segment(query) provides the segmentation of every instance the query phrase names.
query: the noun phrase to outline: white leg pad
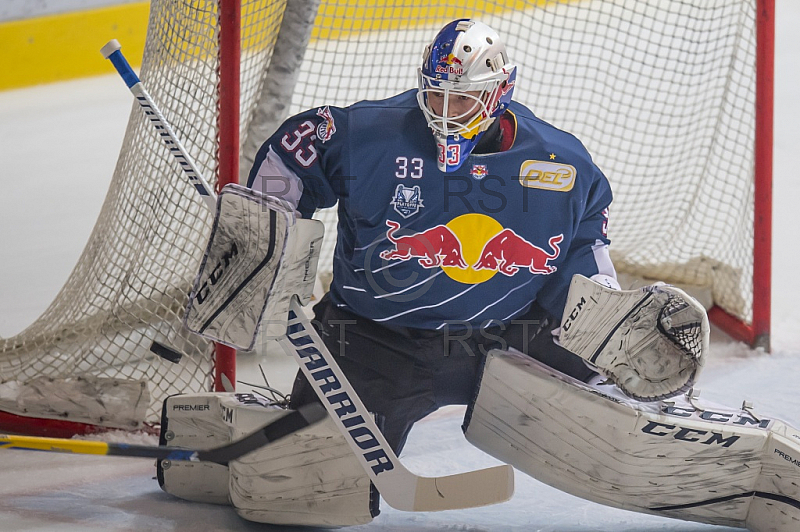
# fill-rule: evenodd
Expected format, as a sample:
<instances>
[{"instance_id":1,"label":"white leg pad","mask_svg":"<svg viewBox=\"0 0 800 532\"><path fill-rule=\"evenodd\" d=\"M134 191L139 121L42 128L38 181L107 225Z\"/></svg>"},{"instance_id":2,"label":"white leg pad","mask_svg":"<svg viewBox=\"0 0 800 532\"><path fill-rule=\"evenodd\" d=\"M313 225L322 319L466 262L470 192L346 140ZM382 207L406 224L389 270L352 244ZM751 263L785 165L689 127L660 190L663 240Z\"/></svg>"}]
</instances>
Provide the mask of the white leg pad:
<instances>
[{"instance_id":1,"label":"white leg pad","mask_svg":"<svg viewBox=\"0 0 800 532\"><path fill-rule=\"evenodd\" d=\"M613 507L698 522L748 528L754 532L795 532L800 530L800 432L781 421L682 397L666 401L643 403L624 396L615 386L586 384L559 373L522 354L496 350L489 353L476 399L467 414L464 426L466 438L477 447L541 481L574 495Z\"/></svg>"},{"instance_id":2,"label":"white leg pad","mask_svg":"<svg viewBox=\"0 0 800 532\"><path fill-rule=\"evenodd\" d=\"M227 444L231 442L231 433L229 425L225 422L220 403L223 394L202 393L173 396L166 399L162 411L162 425L161 444L172 447L207 449ZM157 464L157 476L162 489L172 495L189 501L218 504L230 504L228 493L229 476L228 467L216 463L160 460Z\"/></svg>"},{"instance_id":3,"label":"white leg pad","mask_svg":"<svg viewBox=\"0 0 800 532\"><path fill-rule=\"evenodd\" d=\"M370 479L363 470L348 444L331 419L327 419L315 426L292 435L273 444L230 463L230 496L238 514L248 520L274 524L336 527L369 523L373 517L373 503L377 503L377 497L373 500Z\"/></svg>"},{"instance_id":4,"label":"white leg pad","mask_svg":"<svg viewBox=\"0 0 800 532\"><path fill-rule=\"evenodd\" d=\"M378 498L369 479L331 419L327 419L231 462L226 466L205 462L160 462L158 469L159 482L165 491L180 498L197 502L231 504L239 515L248 520L273 524L336 527L369 523L378 512ZM201 393L170 397L165 402L164 441L166 445L203 449L223 445L250 433L283 414L284 410L252 394L216 393Z\"/></svg>"}]
</instances>

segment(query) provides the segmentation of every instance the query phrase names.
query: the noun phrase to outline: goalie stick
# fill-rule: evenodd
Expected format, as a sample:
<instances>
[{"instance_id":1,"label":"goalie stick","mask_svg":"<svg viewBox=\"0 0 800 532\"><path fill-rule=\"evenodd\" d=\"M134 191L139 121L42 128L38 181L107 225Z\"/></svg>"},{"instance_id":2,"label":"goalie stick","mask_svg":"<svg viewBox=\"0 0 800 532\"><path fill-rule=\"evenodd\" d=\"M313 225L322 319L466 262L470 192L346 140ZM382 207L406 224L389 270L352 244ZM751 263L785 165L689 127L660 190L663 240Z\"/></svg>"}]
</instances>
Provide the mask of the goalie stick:
<instances>
[{"instance_id":1,"label":"goalie stick","mask_svg":"<svg viewBox=\"0 0 800 532\"><path fill-rule=\"evenodd\" d=\"M291 301L287 336L280 341L285 350L295 358L305 376L383 497L394 508L407 511L434 511L482 506L505 501L513 495L513 469L506 465L441 477L421 477L412 473L402 465L365 407L304 313L297 297L293 296Z\"/></svg>"},{"instance_id":2,"label":"goalie stick","mask_svg":"<svg viewBox=\"0 0 800 532\"><path fill-rule=\"evenodd\" d=\"M364 469L386 502L395 509L407 511L435 511L483 506L508 501L514 492L513 469L509 464L444 477L424 477L416 475L402 465L330 353L306 318L295 295L290 306L290 328L293 339L284 339L282 345L293 354L321 401L354 451ZM121 52L119 41L111 40L101 50L104 57L110 60L176 158L180 163L190 181L212 212L216 211L216 196L162 114ZM312 372L313 364L309 357L322 362L335 378L343 400L348 402L337 403L325 394L333 385L327 380L318 381L319 371ZM352 415L342 416L339 412L352 410Z\"/></svg>"},{"instance_id":3,"label":"goalie stick","mask_svg":"<svg viewBox=\"0 0 800 532\"><path fill-rule=\"evenodd\" d=\"M325 410L319 405L315 404L301 407L289 413L232 443L206 450L188 449L173 447L135 445L94 441L9 435L0 435L0 448L44 451L66 453L153 458L160 460L187 461L206 461L224 465L231 461L291 434L307 426L322 420L326 415Z\"/></svg>"}]
</instances>

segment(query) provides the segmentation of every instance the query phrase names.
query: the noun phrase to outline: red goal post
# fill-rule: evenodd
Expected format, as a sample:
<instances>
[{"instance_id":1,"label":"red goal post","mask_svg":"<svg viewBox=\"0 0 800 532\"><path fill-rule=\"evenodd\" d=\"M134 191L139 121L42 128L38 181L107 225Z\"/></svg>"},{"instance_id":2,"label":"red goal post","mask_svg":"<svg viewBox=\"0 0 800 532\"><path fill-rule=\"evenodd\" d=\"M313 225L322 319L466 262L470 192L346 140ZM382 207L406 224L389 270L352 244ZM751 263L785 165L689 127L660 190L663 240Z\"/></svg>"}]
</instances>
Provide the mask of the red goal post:
<instances>
[{"instance_id":1,"label":"red goal post","mask_svg":"<svg viewBox=\"0 0 800 532\"><path fill-rule=\"evenodd\" d=\"M415 85L422 49L440 27L453 18L474 17L489 23L502 35L519 72L515 97L540 117L580 137L611 182L615 193L609 230L618 272L635 280L662 280L696 290L709 306L711 319L736 339L769 349L770 291L774 0L427 0L392 5L372 0L153 0L140 77L205 175L218 186L247 174L256 149L287 115L320 105L347 105L361 99L383 98ZM161 401L170 394L221 388L225 378L235 384L235 353L215 348L180 325L212 221L153 130L133 104L122 152L99 220L76 267L61 292L38 320L15 337L0 340L0 412L30 433L97 427L135 428L158 421ZM320 272L328 277L335 234L335 212L320 213L329 228ZM166 360L149 349L155 340L183 354L179 362ZM0 416L0 431L9 426Z\"/></svg>"},{"instance_id":2,"label":"red goal post","mask_svg":"<svg viewBox=\"0 0 800 532\"><path fill-rule=\"evenodd\" d=\"M218 127L218 144L219 176L216 189L218 194L225 184L238 183L239 173L240 140L241 22L241 0L219 0L219 77L218 92L219 104ZM235 388L236 378L236 349L222 344L216 344L214 362L214 391L224 391L230 387Z\"/></svg>"}]
</instances>

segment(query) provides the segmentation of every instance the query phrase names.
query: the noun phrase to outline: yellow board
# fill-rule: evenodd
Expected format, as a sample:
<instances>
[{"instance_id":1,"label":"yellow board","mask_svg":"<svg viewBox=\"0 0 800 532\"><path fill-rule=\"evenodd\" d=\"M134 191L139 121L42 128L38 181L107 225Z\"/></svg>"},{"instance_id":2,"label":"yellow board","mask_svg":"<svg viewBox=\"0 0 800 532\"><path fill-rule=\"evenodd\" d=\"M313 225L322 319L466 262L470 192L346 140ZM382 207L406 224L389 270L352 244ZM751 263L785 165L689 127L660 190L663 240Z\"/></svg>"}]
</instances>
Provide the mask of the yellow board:
<instances>
[{"instance_id":1,"label":"yellow board","mask_svg":"<svg viewBox=\"0 0 800 532\"><path fill-rule=\"evenodd\" d=\"M0 23L0 90L9 89L94 75L109 74L108 65L98 50L111 39L117 39L123 44L126 57L133 67L140 67L147 33L150 2L138 2L101 8ZM364 31L383 31L418 25L440 24L447 20L525 9L544 5L555 0L420 0L388 3L384 0L322 0L310 39L346 39ZM243 38L247 39L247 33L264 26L254 25L242 28ZM255 9L256 4L243 2L243 17L250 10Z\"/></svg>"},{"instance_id":2,"label":"yellow board","mask_svg":"<svg viewBox=\"0 0 800 532\"><path fill-rule=\"evenodd\" d=\"M506 11L528 9L554 2L554 0L419 0L408 2L386 2L386 0L323 0L319 8L311 38L316 39L346 39L355 34L367 31L383 31L400 29L402 27L432 25L460 18L471 18L502 13Z\"/></svg>"},{"instance_id":3,"label":"yellow board","mask_svg":"<svg viewBox=\"0 0 800 532\"><path fill-rule=\"evenodd\" d=\"M94 75L109 74L109 65L99 52L100 48L113 37L124 43L126 58L135 66L141 65L149 14L149 1L91 10L68 13L0 23L0 55L2 62L0 73L0 90L9 89Z\"/></svg>"}]
</instances>

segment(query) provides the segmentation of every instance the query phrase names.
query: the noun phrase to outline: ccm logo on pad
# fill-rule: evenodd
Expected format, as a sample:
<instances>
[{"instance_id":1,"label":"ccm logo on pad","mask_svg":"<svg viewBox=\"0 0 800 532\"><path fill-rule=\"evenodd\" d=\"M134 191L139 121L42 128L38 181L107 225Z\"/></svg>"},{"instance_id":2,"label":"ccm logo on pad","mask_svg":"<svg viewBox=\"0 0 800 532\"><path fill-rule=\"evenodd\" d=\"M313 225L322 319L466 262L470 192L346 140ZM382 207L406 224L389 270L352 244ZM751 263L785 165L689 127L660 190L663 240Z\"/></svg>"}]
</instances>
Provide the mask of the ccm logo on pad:
<instances>
[{"instance_id":1,"label":"ccm logo on pad","mask_svg":"<svg viewBox=\"0 0 800 532\"><path fill-rule=\"evenodd\" d=\"M519 180L521 185L527 187L563 192L569 191L573 188L577 172L573 166L566 164L547 161L528 160L523 162L520 168L520 175Z\"/></svg>"}]
</instances>

